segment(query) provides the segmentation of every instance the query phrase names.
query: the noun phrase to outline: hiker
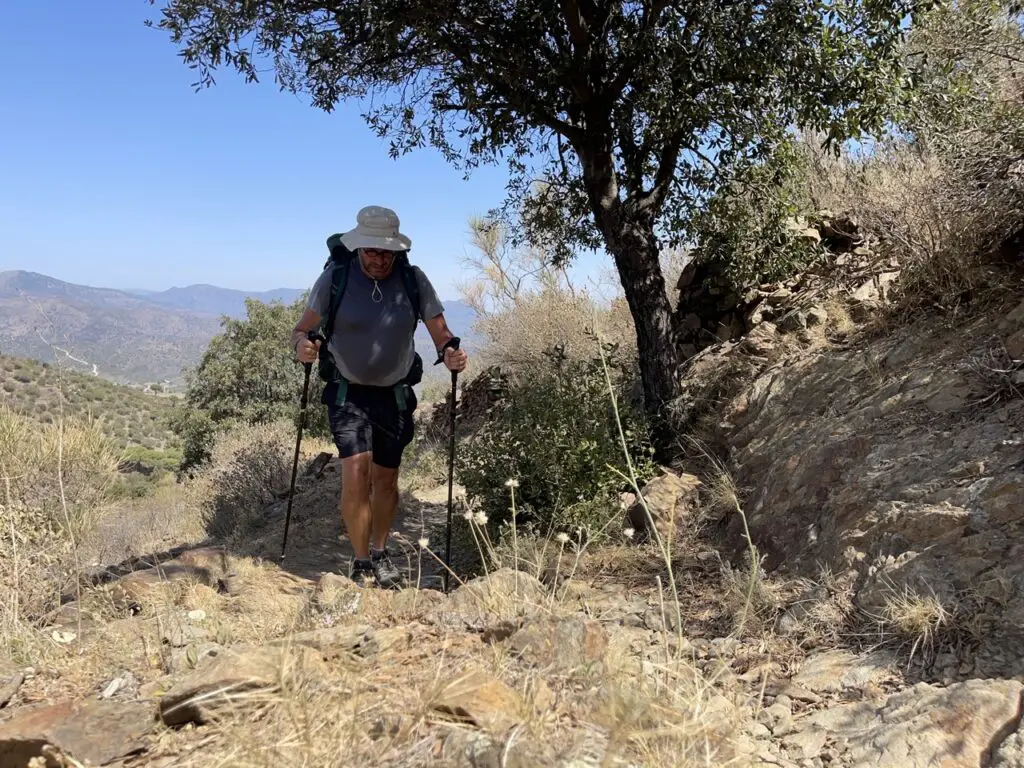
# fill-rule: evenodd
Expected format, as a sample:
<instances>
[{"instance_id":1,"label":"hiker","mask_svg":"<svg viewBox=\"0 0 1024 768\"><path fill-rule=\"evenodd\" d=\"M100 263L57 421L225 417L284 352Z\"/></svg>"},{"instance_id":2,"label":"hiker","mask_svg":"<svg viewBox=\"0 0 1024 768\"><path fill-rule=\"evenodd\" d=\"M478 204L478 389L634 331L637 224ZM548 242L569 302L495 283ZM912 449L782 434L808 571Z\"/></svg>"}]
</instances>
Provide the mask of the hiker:
<instances>
[{"instance_id":1,"label":"hiker","mask_svg":"<svg viewBox=\"0 0 1024 768\"><path fill-rule=\"evenodd\" d=\"M320 401L328 406L329 424L342 462L341 514L355 553L348 576L360 586L374 579L379 586L392 589L401 586L402 576L391 560L386 545L398 503L398 473L403 453L413 436L413 415L418 402L411 386L419 382L423 364L413 345L417 321L422 319L445 366L452 372L462 372L469 361L465 351L446 346L455 338L446 324L443 306L425 274L406 260L412 241L399 231L399 218L392 209L370 205L358 211L356 228L327 240L333 256L310 290L307 306L292 335L292 345L302 363L320 362L320 376L327 381ZM336 257L350 259L344 286L337 290L338 270ZM323 323L326 349L308 339L308 332L320 328ZM334 313L330 312L332 293L336 295Z\"/></svg>"}]
</instances>

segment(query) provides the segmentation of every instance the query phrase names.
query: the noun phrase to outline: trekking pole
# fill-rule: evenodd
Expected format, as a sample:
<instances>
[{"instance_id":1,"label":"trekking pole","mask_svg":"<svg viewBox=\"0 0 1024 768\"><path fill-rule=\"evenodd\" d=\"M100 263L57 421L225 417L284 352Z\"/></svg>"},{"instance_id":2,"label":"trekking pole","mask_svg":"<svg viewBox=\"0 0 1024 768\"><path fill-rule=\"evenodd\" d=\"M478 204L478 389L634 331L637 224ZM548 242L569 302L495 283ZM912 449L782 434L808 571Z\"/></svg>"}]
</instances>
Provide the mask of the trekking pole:
<instances>
[{"instance_id":1,"label":"trekking pole","mask_svg":"<svg viewBox=\"0 0 1024 768\"><path fill-rule=\"evenodd\" d=\"M449 405L449 448L447 520L445 554L444 562L445 568L442 575L444 593L448 594L451 548L451 533L453 513L453 486L455 451L456 404L458 372L451 371L451 391ZM458 350L460 346L460 341L459 337L453 337L440 350L438 359L435 364L443 362L445 349L450 348Z\"/></svg>"},{"instance_id":2,"label":"trekking pole","mask_svg":"<svg viewBox=\"0 0 1024 768\"><path fill-rule=\"evenodd\" d=\"M300 415L295 448L286 516L280 561L284 560L297 475L297 469L301 442L306 416L306 410L308 402L308 392L312 363L306 362L304 366L304 381L300 405ZM308 340L314 343L319 340L322 344L325 340L318 331L308 331L307 336Z\"/></svg>"}]
</instances>

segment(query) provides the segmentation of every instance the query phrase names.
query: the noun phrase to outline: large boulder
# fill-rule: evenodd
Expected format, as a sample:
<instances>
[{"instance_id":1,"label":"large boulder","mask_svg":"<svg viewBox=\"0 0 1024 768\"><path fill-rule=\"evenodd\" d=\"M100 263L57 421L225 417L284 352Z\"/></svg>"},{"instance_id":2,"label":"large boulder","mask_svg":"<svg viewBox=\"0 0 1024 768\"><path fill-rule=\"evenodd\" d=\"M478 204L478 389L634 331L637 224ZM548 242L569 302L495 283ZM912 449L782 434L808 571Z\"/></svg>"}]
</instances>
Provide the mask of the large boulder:
<instances>
[{"instance_id":1,"label":"large boulder","mask_svg":"<svg viewBox=\"0 0 1024 768\"><path fill-rule=\"evenodd\" d=\"M950 768L973 768L989 764L991 750L1019 723L1023 686L1015 680L971 680L945 688L920 683L881 702L862 701L821 710L794 722L791 732L785 735L783 743L790 751L790 757L813 759L829 739L842 745L840 763L855 768L930 768L935 765Z\"/></svg>"}]
</instances>

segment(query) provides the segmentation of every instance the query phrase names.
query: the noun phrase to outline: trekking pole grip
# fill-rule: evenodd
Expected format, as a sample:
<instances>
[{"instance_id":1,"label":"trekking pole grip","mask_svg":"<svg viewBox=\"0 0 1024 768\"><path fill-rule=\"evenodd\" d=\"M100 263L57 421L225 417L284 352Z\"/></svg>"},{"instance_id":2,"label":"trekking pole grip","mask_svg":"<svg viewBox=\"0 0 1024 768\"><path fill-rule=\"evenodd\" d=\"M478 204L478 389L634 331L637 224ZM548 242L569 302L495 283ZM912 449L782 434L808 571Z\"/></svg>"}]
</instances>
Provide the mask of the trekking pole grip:
<instances>
[{"instance_id":1,"label":"trekking pole grip","mask_svg":"<svg viewBox=\"0 0 1024 768\"><path fill-rule=\"evenodd\" d=\"M438 352L438 356L433 365L437 365L444 362L444 352L449 348L456 350L460 348L461 341L459 337L453 337L447 341Z\"/></svg>"},{"instance_id":2,"label":"trekking pole grip","mask_svg":"<svg viewBox=\"0 0 1024 768\"><path fill-rule=\"evenodd\" d=\"M327 341L318 329L308 330L306 336L307 340L315 344L318 340L322 344ZM312 363L307 362L303 364L307 372L311 371Z\"/></svg>"}]
</instances>

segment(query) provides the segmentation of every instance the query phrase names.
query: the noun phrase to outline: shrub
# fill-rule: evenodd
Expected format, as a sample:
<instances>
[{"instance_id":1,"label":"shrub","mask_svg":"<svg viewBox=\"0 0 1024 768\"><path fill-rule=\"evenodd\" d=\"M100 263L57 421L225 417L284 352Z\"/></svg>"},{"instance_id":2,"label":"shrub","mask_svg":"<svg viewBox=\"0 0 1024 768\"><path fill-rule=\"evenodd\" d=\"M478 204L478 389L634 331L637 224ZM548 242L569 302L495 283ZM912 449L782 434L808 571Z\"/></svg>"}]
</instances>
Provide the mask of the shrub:
<instances>
[{"instance_id":1,"label":"shrub","mask_svg":"<svg viewBox=\"0 0 1024 768\"><path fill-rule=\"evenodd\" d=\"M298 408L304 376L303 366L297 364L288 349L288 339L304 308L304 300L300 299L287 306L277 302L267 304L248 298L246 319L223 318L223 332L210 341L197 367L188 374L187 392L172 421L172 427L184 443L182 471L189 470L210 460L212 444L216 436L237 426L267 424L290 418L297 427ZM306 434L316 437L330 435L325 409L317 406L323 387L314 367L309 384L310 407L307 411Z\"/></svg>"},{"instance_id":2,"label":"shrub","mask_svg":"<svg viewBox=\"0 0 1024 768\"><path fill-rule=\"evenodd\" d=\"M287 420L267 424L239 426L217 435L207 464L197 471L190 482L190 495L195 506L201 511L206 529L210 535L222 539L243 535L260 524L260 514L264 506L288 489L295 435L293 426Z\"/></svg>"},{"instance_id":3,"label":"shrub","mask_svg":"<svg viewBox=\"0 0 1024 768\"><path fill-rule=\"evenodd\" d=\"M517 523L531 523L543 530L565 530L583 526L590 538L601 539L618 507L618 494L629 486L617 471L628 473L601 359L573 360L552 352L547 365L514 382L507 405L460 449L456 471L471 503L478 504L495 526L511 519L509 479L517 482ZM653 474L652 449L641 409L628 396L635 374L616 359L614 347L608 345L613 385L618 401L629 453L642 482Z\"/></svg>"},{"instance_id":4,"label":"shrub","mask_svg":"<svg viewBox=\"0 0 1024 768\"><path fill-rule=\"evenodd\" d=\"M696 243L695 259L700 263L714 263L738 294L749 285L785 279L804 268L821 256L823 252L815 239L804 236L800 220L811 208L807 184L808 160L796 140L788 139L779 143L767 157L737 171L735 177L717 190L706 206L692 218L690 232Z\"/></svg>"},{"instance_id":5,"label":"shrub","mask_svg":"<svg viewBox=\"0 0 1024 768\"><path fill-rule=\"evenodd\" d=\"M564 271L550 264L543 253L528 249L517 249L510 245L506 225L482 219L471 219L469 223L476 251L465 259L468 276L459 284L464 300L472 307L477 318L473 331L479 336L480 350L475 356L479 367L494 365L523 372L546 365L546 351L558 347L570 358L584 361L591 358L593 350L592 333L597 329L606 340L618 344L623 362L635 360L636 338L632 318L616 279L612 286L613 295L610 301L571 284Z\"/></svg>"}]
</instances>

